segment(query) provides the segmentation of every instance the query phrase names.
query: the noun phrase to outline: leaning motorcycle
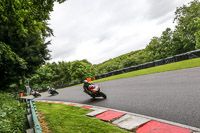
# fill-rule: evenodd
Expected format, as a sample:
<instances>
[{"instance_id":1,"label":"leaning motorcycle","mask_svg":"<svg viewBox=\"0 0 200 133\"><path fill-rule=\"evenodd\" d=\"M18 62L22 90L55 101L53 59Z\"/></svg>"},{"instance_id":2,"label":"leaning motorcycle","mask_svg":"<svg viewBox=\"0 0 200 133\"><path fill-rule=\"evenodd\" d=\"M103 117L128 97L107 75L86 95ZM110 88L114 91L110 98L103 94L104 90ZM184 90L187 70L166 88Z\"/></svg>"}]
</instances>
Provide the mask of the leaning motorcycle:
<instances>
[{"instance_id":1,"label":"leaning motorcycle","mask_svg":"<svg viewBox=\"0 0 200 133\"><path fill-rule=\"evenodd\" d=\"M100 87L97 85L89 85L88 92L86 90L85 93L86 93L92 97L92 98L99 97L103 97L105 100L107 97L105 93L104 95L104 93L100 91Z\"/></svg>"},{"instance_id":2,"label":"leaning motorcycle","mask_svg":"<svg viewBox=\"0 0 200 133\"><path fill-rule=\"evenodd\" d=\"M60 94L53 88L49 90L48 93L52 95L55 95Z\"/></svg>"},{"instance_id":3,"label":"leaning motorcycle","mask_svg":"<svg viewBox=\"0 0 200 133\"><path fill-rule=\"evenodd\" d=\"M34 91L33 93L32 91L32 95L36 98L41 96L41 95L38 91Z\"/></svg>"}]
</instances>

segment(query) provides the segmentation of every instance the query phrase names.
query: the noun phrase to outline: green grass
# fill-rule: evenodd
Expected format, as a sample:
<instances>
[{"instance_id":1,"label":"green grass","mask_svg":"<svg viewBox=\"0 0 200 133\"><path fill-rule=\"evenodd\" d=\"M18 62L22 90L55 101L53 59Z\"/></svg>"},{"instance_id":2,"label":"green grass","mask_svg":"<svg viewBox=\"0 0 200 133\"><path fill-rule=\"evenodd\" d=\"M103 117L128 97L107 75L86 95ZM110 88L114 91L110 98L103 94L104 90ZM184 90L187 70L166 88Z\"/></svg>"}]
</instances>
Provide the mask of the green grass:
<instances>
[{"instance_id":1,"label":"green grass","mask_svg":"<svg viewBox=\"0 0 200 133\"><path fill-rule=\"evenodd\" d=\"M26 105L25 103L21 103L17 100L13 98L13 97L10 93L0 92L0 133L24 133L28 127L28 123L26 117L27 113L26 112Z\"/></svg>"},{"instance_id":2,"label":"green grass","mask_svg":"<svg viewBox=\"0 0 200 133\"><path fill-rule=\"evenodd\" d=\"M196 67L200 67L200 58L196 58L194 59L193 59L177 62L169 64L149 68L136 71L134 71L126 73L113 76L105 78L100 79L98 80L92 81L92 83L99 82L107 81L112 80L131 77L137 76L150 74L155 73L170 71L176 70L189 68Z\"/></svg>"},{"instance_id":3,"label":"green grass","mask_svg":"<svg viewBox=\"0 0 200 133\"><path fill-rule=\"evenodd\" d=\"M45 122L48 123L48 128L54 133L128 133L128 132L115 126L97 119L95 118L89 117L85 115L90 112L91 112L91 110L78 107L60 104L52 103L46 103L36 102L35 101L37 110L45 114Z\"/></svg>"}]
</instances>

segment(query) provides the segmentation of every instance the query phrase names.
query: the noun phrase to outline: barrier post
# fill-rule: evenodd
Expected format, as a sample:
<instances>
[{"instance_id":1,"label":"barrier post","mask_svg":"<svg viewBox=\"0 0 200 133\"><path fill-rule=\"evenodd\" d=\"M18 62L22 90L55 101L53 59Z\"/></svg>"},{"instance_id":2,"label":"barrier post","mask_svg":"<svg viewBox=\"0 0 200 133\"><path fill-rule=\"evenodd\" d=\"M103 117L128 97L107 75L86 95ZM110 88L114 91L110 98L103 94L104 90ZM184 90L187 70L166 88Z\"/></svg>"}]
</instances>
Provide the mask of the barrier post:
<instances>
[{"instance_id":1,"label":"barrier post","mask_svg":"<svg viewBox=\"0 0 200 133\"><path fill-rule=\"evenodd\" d=\"M37 116L38 118L38 115L36 111L36 107L34 102L31 100L30 99L31 110L34 124L34 129L35 133L42 133L42 129L41 129Z\"/></svg>"}]
</instances>

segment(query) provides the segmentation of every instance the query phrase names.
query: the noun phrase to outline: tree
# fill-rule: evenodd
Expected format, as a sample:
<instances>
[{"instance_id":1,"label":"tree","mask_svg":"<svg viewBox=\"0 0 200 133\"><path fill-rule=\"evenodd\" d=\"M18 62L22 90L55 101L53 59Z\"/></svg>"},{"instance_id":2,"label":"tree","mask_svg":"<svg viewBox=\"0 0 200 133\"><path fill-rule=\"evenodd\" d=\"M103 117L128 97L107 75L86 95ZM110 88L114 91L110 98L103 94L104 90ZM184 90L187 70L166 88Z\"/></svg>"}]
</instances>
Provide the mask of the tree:
<instances>
[{"instance_id":1,"label":"tree","mask_svg":"<svg viewBox=\"0 0 200 133\"><path fill-rule=\"evenodd\" d=\"M52 29L48 27L47 21L51 18L49 16L51 11L53 11L54 2L62 3L66 0L1 0L0 3L0 42L1 42L9 46L10 50L11 51L16 54L16 57L22 58L25 63L26 61L27 70L16 73L14 74L19 74L19 76L24 75L20 78L23 78L31 74L35 71L50 58L49 49L48 51L47 47L50 43L50 41L46 41L47 38L53 35ZM6 84L11 84L10 80L2 79L1 83L2 82ZM12 75L7 75L7 78L12 78ZM15 71L14 67L9 67L14 69L10 71ZM5 71L1 73L7 73Z\"/></svg>"},{"instance_id":2,"label":"tree","mask_svg":"<svg viewBox=\"0 0 200 133\"><path fill-rule=\"evenodd\" d=\"M196 49L200 49L200 18L196 18L195 23L196 25L197 23L197 30L194 35L195 35L196 45L195 49L196 47Z\"/></svg>"},{"instance_id":3,"label":"tree","mask_svg":"<svg viewBox=\"0 0 200 133\"><path fill-rule=\"evenodd\" d=\"M65 62L61 61L63 62L59 62L58 66L59 72L59 76L61 77L61 81L62 83L60 84L66 83L70 83L72 80L72 73L71 68L72 70L71 66L72 68L71 63L72 62Z\"/></svg>"},{"instance_id":4,"label":"tree","mask_svg":"<svg viewBox=\"0 0 200 133\"><path fill-rule=\"evenodd\" d=\"M87 67L88 65L86 63L79 61L76 61L72 62L72 76L74 81L81 80L83 80L87 78L88 76L89 78L89 73Z\"/></svg>"},{"instance_id":5,"label":"tree","mask_svg":"<svg viewBox=\"0 0 200 133\"><path fill-rule=\"evenodd\" d=\"M175 46L176 44L176 54L182 53L196 49L195 48L197 43L196 42L195 33L199 32L198 31L198 23L195 23L195 20L198 18L200 18L200 12L199 14L200 8L200 4L199 0L195 0L191 2L190 2L188 6L184 5L181 7L177 8L176 12L175 13L176 17L175 15L174 21L178 22L174 32L173 37L173 42Z\"/></svg>"},{"instance_id":6,"label":"tree","mask_svg":"<svg viewBox=\"0 0 200 133\"><path fill-rule=\"evenodd\" d=\"M156 37L153 37L149 44L150 45L147 45L145 49L148 54L147 57L148 55L148 61L152 61L155 60L160 59L160 47L161 45L160 38Z\"/></svg>"},{"instance_id":7,"label":"tree","mask_svg":"<svg viewBox=\"0 0 200 133\"><path fill-rule=\"evenodd\" d=\"M164 58L174 55L176 53L175 48L177 46L173 45L173 31L169 28L166 29L166 30L162 32L162 34L160 38L160 44L161 42L160 48L161 46L160 50L160 54L159 56L160 58Z\"/></svg>"},{"instance_id":8,"label":"tree","mask_svg":"<svg viewBox=\"0 0 200 133\"><path fill-rule=\"evenodd\" d=\"M127 67L133 66L137 64L136 59L133 57L129 57L123 61L122 62L124 68Z\"/></svg>"},{"instance_id":9,"label":"tree","mask_svg":"<svg viewBox=\"0 0 200 133\"><path fill-rule=\"evenodd\" d=\"M4 90L10 85L13 83L15 83L19 84L19 79L24 76L23 74L27 69L26 62L15 53L13 52L9 46L2 42L0 42L0 76L0 89Z\"/></svg>"},{"instance_id":10,"label":"tree","mask_svg":"<svg viewBox=\"0 0 200 133\"><path fill-rule=\"evenodd\" d=\"M105 69L106 69L106 72L109 72L119 69L119 65L116 63L111 63L107 65Z\"/></svg>"}]
</instances>

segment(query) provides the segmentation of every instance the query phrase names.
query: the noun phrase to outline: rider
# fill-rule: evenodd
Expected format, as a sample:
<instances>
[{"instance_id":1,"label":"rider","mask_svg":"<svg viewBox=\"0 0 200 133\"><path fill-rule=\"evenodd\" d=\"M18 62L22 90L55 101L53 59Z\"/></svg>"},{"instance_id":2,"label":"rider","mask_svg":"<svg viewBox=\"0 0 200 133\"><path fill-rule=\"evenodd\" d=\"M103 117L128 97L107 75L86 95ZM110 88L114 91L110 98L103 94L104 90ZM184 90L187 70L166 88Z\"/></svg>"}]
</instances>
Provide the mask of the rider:
<instances>
[{"instance_id":1,"label":"rider","mask_svg":"<svg viewBox=\"0 0 200 133\"><path fill-rule=\"evenodd\" d=\"M34 97L35 93L36 95L36 91L32 90L31 93Z\"/></svg>"},{"instance_id":2,"label":"rider","mask_svg":"<svg viewBox=\"0 0 200 133\"><path fill-rule=\"evenodd\" d=\"M84 91L85 92L90 94L89 87L89 86L93 84L90 83L86 80L84 80L83 83L84 83L83 87Z\"/></svg>"},{"instance_id":3,"label":"rider","mask_svg":"<svg viewBox=\"0 0 200 133\"><path fill-rule=\"evenodd\" d=\"M50 93L52 90L53 89L49 86L47 86L48 91L49 95Z\"/></svg>"}]
</instances>

